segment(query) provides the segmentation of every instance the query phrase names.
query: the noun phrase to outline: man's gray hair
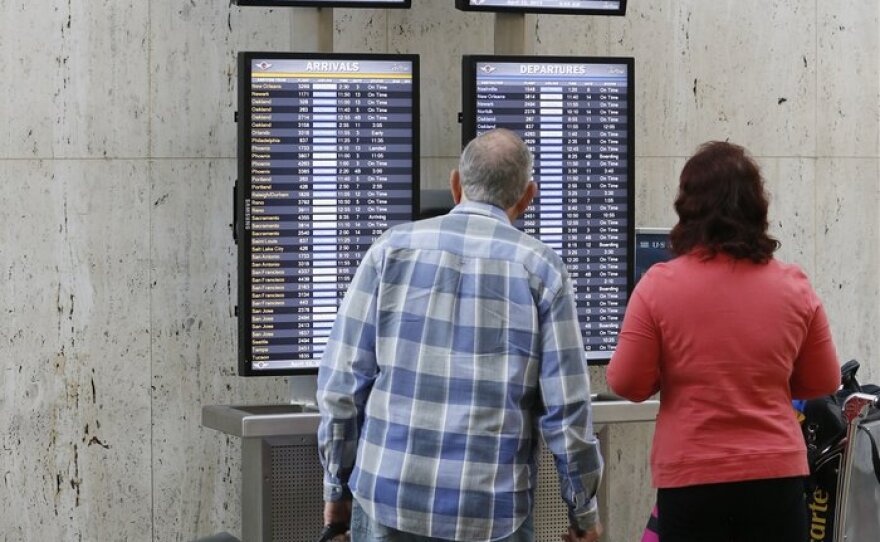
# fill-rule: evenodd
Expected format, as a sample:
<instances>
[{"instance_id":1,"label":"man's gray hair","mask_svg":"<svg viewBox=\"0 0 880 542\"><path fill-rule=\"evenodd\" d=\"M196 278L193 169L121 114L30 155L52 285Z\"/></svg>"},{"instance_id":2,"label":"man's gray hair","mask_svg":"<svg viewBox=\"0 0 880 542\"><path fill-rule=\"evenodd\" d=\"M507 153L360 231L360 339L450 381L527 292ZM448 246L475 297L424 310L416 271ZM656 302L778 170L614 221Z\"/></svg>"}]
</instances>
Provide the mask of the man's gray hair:
<instances>
[{"instance_id":1,"label":"man's gray hair","mask_svg":"<svg viewBox=\"0 0 880 542\"><path fill-rule=\"evenodd\" d=\"M495 129L476 138L467 145L460 159L459 168L462 188L465 198L470 201L492 204L506 210L513 206L522 196L531 178L533 165L533 156L527 146L514 132L504 129Z\"/></svg>"}]
</instances>

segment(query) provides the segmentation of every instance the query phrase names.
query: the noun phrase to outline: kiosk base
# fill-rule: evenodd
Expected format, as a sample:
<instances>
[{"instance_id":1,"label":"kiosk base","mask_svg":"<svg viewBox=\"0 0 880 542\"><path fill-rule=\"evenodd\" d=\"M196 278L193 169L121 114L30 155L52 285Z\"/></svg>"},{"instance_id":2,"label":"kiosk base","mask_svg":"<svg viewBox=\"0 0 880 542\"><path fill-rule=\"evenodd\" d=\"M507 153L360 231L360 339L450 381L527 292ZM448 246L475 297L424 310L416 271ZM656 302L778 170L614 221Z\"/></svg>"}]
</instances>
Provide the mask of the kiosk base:
<instances>
[{"instance_id":1,"label":"kiosk base","mask_svg":"<svg viewBox=\"0 0 880 542\"><path fill-rule=\"evenodd\" d=\"M202 425L242 438L242 501L242 540L249 542L315 542L322 528L322 501L323 471L317 455L317 431L319 415L314 408L300 405L265 405L261 406L205 406L202 412ZM537 542L556 542L568 526L567 511L560 498L559 484L553 459L547 450L542 450L535 499L534 518L535 538ZM654 421L660 403L653 401L637 404L594 396L593 413L602 452L608 462L610 446L609 424ZM608 491L611 481L607 475L599 491L601 520L607 529L609 507Z\"/></svg>"}]
</instances>

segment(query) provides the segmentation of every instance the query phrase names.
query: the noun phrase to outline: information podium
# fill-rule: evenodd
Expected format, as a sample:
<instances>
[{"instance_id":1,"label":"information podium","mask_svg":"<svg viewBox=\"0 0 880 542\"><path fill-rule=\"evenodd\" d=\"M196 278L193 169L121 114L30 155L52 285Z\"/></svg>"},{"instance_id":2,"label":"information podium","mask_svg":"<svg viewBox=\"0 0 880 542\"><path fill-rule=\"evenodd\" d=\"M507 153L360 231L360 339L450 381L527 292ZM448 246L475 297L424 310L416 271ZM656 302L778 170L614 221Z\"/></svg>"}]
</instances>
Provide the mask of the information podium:
<instances>
[{"instance_id":1,"label":"information podium","mask_svg":"<svg viewBox=\"0 0 880 542\"><path fill-rule=\"evenodd\" d=\"M202 425L242 439L242 539L248 542L315 542L321 530L323 503L321 499L323 484L323 471L318 459L316 434L319 421L318 412L296 405L272 406L207 406L202 409ZM535 498L534 520L535 540L539 542L557 542L559 535L568 529L567 511L561 499L558 478L552 456L545 448L541 454ZM609 425L655 421L659 405L657 400L637 404L600 394L593 397L593 421L598 432L603 457L609 460L610 433L606 429ZM607 526L608 488L612 481L606 475L600 488L600 517Z\"/></svg>"}]
</instances>

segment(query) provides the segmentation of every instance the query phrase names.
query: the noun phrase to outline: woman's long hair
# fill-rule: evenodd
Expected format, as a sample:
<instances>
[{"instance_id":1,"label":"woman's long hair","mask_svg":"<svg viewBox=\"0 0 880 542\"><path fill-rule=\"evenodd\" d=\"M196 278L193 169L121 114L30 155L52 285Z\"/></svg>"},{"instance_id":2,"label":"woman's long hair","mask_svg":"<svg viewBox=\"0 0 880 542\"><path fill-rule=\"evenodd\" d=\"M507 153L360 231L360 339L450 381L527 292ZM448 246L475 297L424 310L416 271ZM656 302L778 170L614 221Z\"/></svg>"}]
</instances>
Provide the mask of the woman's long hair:
<instances>
[{"instance_id":1,"label":"woman's long hair","mask_svg":"<svg viewBox=\"0 0 880 542\"><path fill-rule=\"evenodd\" d=\"M681 173L679 190L674 206L680 220L670 234L672 251L678 256L699 250L704 258L709 259L722 252L736 259L747 259L757 263L767 263L780 246L779 242L768 235L768 200L759 168L743 147L729 143L713 141L702 145L696 154L688 160Z\"/></svg>"}]
</instances>

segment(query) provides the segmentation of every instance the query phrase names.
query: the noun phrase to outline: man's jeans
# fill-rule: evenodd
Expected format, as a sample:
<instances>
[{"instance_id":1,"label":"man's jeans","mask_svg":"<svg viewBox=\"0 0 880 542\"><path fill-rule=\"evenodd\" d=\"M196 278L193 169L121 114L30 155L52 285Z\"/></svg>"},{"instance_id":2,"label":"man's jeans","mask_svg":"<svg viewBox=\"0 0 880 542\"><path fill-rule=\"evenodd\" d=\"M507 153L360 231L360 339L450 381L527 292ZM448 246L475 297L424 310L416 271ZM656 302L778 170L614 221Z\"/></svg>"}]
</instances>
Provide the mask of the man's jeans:
<instances>
[{"instance_id":1,"label":"man's jeans","mask_svg":"<svg viewBox=\"0 0 880 542\"><path fill-rule=\"evenodd\" d=\"M353 503L350 528L351 536L351 542L447 542L441 539L422 536L396 530L382 525L371 518L366 514L355 499ZM523 524L511 535L494 542L533 542L534 538L533 516L529 514Z\"/></svg>"}]
</instances>

